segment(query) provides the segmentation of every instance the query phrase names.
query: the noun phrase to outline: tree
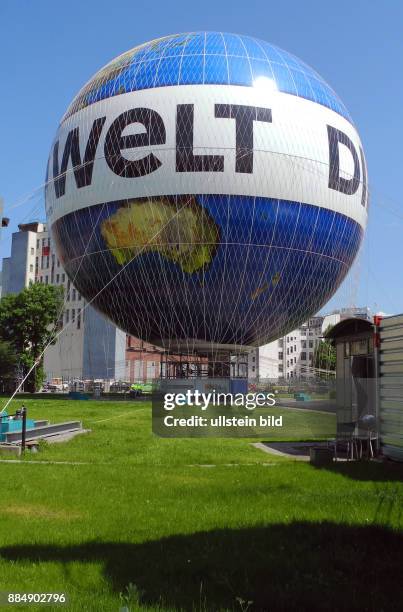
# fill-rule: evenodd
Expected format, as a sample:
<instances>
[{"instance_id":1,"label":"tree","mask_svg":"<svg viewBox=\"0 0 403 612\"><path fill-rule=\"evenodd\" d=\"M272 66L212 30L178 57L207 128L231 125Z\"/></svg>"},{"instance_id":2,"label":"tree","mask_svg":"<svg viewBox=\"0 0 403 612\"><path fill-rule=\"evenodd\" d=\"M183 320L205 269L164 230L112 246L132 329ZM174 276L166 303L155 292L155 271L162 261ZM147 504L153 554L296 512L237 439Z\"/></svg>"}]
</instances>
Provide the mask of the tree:
<instances>
[{"instance_id":1,"label":"tree","mask_svg":"<svg viewBox=\"0 0 403 612\"><path fill-rule=\"evenodd\" d=\"M0 390L4 392L12 388L15 383L18 363L18 356L12 343L0 340Z\"/></svg>"},{"instance_id":2,"label":"tree","mask_svg":"<svg viewBox=\"0 0 403 612\"><path fill-rule=\"evenodd\" d=\"M55 342L54 333L63 303L63 288L36 283L24 289L20 293L7 295L0 300L0 337L13 346L18 356L19 361L23 368L24 376L36 362L37 365L27 380L27 389L32 392L38 389L43 381L43 368L41 355L47 344Z\"/></svg>"},{"instance_id":3,"label":"tree","mask_svg":"<svg viewBox=\"0 0 403 612\"><path fill-rule=\"evenodd\" d=\"M323 370L335 372L336 368L336 349L328 339L325 338L317 344L314 354L314 367L318 370ZM330 330L333 327L329 325L325 332L325 336Z\"/></svg>"}]
</instances>

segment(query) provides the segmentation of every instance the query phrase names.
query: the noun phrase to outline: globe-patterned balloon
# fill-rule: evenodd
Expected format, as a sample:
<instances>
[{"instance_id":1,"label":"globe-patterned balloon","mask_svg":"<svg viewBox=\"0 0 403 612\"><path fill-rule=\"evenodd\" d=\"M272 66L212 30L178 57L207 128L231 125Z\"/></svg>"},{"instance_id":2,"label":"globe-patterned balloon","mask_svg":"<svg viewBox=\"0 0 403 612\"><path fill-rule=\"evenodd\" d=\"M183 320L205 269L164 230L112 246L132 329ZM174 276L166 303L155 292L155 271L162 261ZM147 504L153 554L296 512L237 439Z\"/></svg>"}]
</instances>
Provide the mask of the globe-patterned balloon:
<instances>
[{"instance_id":1,"label":"globe-patterned balloon","mask_svg":"<svg viewBox=\"0 0 403 612\"><path fill-rule=\"evenodd\" d=\"M366 163L359 135L343 103L318 74L298 58L272 45L252 37L216 32L199 32L169 36L143 44L121 55L98 72L78 93L63 117L51 149L47 173L46 204L48 220L61 261L74 285L91 303L127 333L167 348L182 346L191 351L206 345L260 345L283 335L317 312L334 294L353 263L366 229L368 200Z\"/></svg>"}]
</instances>

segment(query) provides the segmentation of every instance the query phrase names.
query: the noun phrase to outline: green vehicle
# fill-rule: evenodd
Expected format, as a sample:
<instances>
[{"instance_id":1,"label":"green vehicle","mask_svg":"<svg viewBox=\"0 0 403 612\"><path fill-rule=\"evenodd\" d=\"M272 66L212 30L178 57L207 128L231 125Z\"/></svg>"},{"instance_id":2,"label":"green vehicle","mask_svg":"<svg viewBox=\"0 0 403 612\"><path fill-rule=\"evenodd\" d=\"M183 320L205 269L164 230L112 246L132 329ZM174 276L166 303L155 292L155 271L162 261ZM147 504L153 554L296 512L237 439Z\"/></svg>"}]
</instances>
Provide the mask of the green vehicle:
<instances>
[{"instance_id":1,"label":"green vehicle","mask_svg":"<svg viewBox=\"0 0 403 612\"><path fill-rule=\"evenodd\" d=\"M153 387L152 383L149 383L137 382L130 385L130 396L136 397L142 395L148 395L152 394L153 388Z\"/></svg>"}]
</instances>

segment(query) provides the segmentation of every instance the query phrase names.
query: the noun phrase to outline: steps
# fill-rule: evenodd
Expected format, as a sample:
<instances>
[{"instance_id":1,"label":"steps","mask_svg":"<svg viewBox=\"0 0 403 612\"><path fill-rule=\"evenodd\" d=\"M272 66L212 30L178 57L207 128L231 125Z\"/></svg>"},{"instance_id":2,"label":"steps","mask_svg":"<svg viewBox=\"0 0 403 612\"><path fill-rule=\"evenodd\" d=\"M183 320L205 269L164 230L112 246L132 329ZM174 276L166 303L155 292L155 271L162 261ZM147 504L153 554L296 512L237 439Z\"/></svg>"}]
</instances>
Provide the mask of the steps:
<instances>
[{"instance_id":1,"label":"steps","mask_svg":"<svg viewBox=\"0 0 403 612\"><path fill-rule=\"evenodd\" d=\"M82 423L79 421L74 421L55 424L50 424L46 421L38 421L35 427L27 429L26 434L26 442L42 438L46 439L46 438L63 433L72 432L76 432L82 430ZM6 433L4 442L10 444L21 444L21 431L17 431Z\"/></svg>"}]
</instances>

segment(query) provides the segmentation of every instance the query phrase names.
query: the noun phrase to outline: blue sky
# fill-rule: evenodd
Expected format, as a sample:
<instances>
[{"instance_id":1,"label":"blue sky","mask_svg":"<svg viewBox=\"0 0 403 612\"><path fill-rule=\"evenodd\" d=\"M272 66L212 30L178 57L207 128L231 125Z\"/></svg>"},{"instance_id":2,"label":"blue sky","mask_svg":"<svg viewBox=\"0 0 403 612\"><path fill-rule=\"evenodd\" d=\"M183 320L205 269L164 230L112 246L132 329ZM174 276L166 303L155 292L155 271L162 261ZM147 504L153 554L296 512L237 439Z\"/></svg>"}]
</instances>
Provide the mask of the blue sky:
<instances>
[{"instance_id":1,"label":"blue sky","mask_svg":"<svg viewBox=\"0 0 403 612\"><path fill-rule=\"evenodd\" d=\"M217 30L248 34L271 42L295 54L316 69L341 97L351 114L362 138L367 158L371 196L370 221L359 262L327 308L339 306L368 304L372 309L394 313L403 311L403 249L403 208L401 204L401 177L403 173L403 36L403 3L387 0L381 4L363 1L289 0L240 2L223 0L196 2L148 0L67 0L0 0L2 94L0 98L0 193L5 197L6 211L12 219L11 227L2 233L1 257L9 254L11 232L18 223L34 217L41 198L34 193L43 181L50 145L60 118L79 89L100 67L119 54L136 45L156 37L177 32L200 30Z\"/></svg>"}]
</instances>

